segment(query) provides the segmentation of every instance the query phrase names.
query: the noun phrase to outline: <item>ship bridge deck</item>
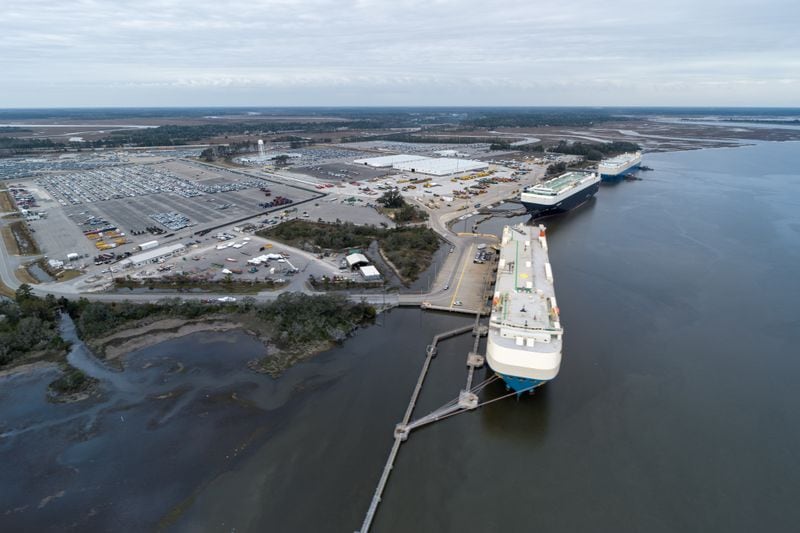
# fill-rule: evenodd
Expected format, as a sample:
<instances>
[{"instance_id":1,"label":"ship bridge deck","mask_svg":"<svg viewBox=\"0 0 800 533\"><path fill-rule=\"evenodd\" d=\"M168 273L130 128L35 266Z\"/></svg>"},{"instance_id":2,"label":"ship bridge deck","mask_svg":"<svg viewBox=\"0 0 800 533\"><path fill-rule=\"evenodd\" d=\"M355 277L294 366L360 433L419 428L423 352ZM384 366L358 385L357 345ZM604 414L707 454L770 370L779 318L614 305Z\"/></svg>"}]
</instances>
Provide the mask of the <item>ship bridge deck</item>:
<instances>
[{"instance_id":1,"label":"ship bridge deck","mask_svg":"<svg viewBox=\"0 0 800 533\"><path fill-rule=\"evenodd\" d=\"M500 337L513 338L516 344L520 342L527 343L526 338L545 340L562 333L554 291L552 271L548 258L547 241L544 235L544 225L534 227L519 225L506 227L503 234L503 243L501 248L490 325L499 328Z\"/></svg>"}]
</instances>

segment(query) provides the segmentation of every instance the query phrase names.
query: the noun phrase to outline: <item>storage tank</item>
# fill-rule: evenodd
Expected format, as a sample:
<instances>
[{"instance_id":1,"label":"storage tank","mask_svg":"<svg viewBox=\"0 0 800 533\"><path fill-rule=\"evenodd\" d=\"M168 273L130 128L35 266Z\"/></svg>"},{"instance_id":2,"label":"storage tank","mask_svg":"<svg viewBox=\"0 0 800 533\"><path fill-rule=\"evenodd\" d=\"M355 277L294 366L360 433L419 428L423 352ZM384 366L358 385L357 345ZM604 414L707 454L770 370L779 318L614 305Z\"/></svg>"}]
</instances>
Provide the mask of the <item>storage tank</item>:
<instances>
[{"instance_id":1,"label":"storage tank","mask_svg":"<svg viewBox=\"0 0 800 533\"><path fill-rule=\"evenodd\" d=\"M140 251L143 251L156 248L158 247L158 243L157 239L152 241L148 241L141 244L138 247Z\"/></svg>"}]
</instances>

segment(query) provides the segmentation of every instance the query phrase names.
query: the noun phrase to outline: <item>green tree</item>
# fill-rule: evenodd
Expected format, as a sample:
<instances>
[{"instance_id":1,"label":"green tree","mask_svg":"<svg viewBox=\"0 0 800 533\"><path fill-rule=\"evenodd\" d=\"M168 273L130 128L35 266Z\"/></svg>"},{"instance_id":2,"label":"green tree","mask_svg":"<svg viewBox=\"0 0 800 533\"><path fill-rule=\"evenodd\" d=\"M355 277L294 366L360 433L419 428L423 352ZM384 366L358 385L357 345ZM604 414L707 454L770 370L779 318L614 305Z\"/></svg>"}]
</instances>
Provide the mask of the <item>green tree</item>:
<instances>
[{"instance_id":1,"label":"green tree","mask_svg":"<svg viewBox=\"0 0 800 533\"><path fill-rule=\"evenodd\" d=\"M28 283L23 283L15 292L15 300L19 303L32 297L33 291L32 287Z\"/></svg>"},{"instance_id":2,"label":"green tree","mask_svg":"<svg viewBox=\"0 0 800 533\"><path fill-rule=\"evenodd\" d=\"M403 208L406 204L405 200L402 196L398 190L394 189L386 192L379 198L378 197L377 202L387 208Z\"/></svg>"}]
</instances>

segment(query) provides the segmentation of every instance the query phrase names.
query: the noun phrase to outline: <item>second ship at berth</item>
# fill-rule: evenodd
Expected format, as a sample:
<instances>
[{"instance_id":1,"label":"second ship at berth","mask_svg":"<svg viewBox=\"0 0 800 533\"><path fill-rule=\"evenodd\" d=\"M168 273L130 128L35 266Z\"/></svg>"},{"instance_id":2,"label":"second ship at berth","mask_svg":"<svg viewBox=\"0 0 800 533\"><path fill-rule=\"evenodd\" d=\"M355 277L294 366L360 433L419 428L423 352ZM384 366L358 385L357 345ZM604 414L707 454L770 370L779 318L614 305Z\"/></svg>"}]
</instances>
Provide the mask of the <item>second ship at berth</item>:
<instances>
[{"instance_id":1,"label":"second ship at berth","mask_svg":"<svg viewBox=\"0 0 800 533\"><path fill-rule=\"evenodd\" d=\"M598 164L598 171L603 181L612 181L622 179L628 174L639 168L642 159L641 152L635 152L633 153L625 153L615 157L603 160Z\"/></svg>"},{"instance_id":2,"label":"second ship at berth","mask_svg":"<svg viewBox=\"0 0 800 533\"><path fill-rule=\"evenodd\" d=\"M590 199L597 193L601 179L599 175L594 173L574 172L569 172L530 187L525 188L521 194L520 200L532 217L537 218L563 213L581 205Z\"/></svg>"}]
</instances>

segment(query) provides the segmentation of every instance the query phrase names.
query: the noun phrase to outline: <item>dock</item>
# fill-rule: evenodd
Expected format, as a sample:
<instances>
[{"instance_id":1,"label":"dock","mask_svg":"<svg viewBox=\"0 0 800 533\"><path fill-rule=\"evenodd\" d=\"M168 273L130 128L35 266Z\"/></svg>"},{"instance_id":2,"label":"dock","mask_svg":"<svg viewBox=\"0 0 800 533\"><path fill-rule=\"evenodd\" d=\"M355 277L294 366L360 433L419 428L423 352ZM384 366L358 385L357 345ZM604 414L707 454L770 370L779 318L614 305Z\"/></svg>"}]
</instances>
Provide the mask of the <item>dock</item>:
<instances>
[{"instance_id":1,"label":"dock","mask_svg":"<svg viewBox=\"0 0 800 533\"><path fill-rule=\"evenodd\" d=\"M400 446L408 437L408 432L416 426L410 427L410 420L427 374L432 360L436 354L439 342L474 330L475 326L469 325L447 331L436 335L426 349L426 357L410 399L402 421L396 426L394 434L394 441L374 494L359 533L367 533L370 528L386 485L394 465Z\"/></svg>"},{"instance_id":2,"label":"dock","mask_svg":"<svg viewBox=\"0 0 800 533\"><path fill-rule=\"evenodd\" d=\"M453 309L452 307L423 305L423 309L437 310L453 312L468 312L475 316L474 323L440 333L434 336L431 342L426 348L426 356L402 420L395 427L393 436L394 440L364 520L358 533L368 533L376 514L402 443L407 440L412 430L511 396L517 394L514 392L480 403L478 393L499 377L493 376L473 387L475 369L480 368L484 365L485 357L479 353L480 338L488 334L488 326L480 324L485 309L471 310ZM419 418L412 420L415 408L433 359L437 354L439 342L470 332L474 335L474 340L471 351L467 354L466 365L468 369L465 386L454 399L437 409ZM481 298L485 299L487 289L491 287L491 283L487 276L484 280Z\"/></svg>"}]
</instances>

